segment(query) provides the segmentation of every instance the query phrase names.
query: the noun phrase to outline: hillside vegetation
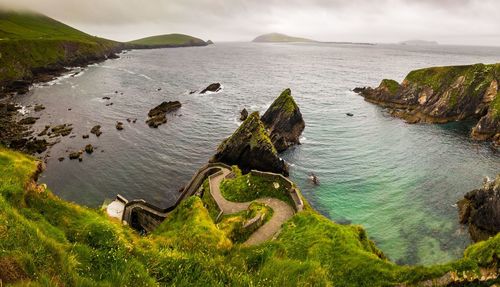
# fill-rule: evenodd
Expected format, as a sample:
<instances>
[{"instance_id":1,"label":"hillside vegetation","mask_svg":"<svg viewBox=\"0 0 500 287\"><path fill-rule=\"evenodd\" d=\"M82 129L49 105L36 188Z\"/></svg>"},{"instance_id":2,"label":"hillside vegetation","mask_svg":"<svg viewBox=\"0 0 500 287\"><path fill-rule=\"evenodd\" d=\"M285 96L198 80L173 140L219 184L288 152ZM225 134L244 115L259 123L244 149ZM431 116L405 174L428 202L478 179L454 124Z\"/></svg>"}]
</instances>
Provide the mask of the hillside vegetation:
<instances>
[{"instance_id":1,"label":"hillside vegetation","mask_svg":"<svg viewBox=\"0 0 500 287\"><path fill-rule=\"evenodd\" d=\"M63 201L42 186L37 186L33 181L39 169L35 160L20 153L0 148L0 279L2 283L35 286L154 286L159 285L194 286L383 286L406 282L417 282L427 278L438 277L450 270L469 270L468 277L481 266L495 266L500 250L500 236L472 246L465 252L466 257L454 263L431 267L416 267L398 266L386 260L383 255L368 238L366 232L359 226L335 224L308 207L294 216L286 223L277 239L254 247L244 247L228 237L226 219L223 226L216 225L200 198L192 197L182 203L155 232L147 236L139 236L135 231L108 217L103 211L90 209Z\"/></svg>"},{"instance_id":2,"label":"hillside vegetation","mask_svg":"<svg viewBox=\"0 0 500 287\"><path fill-rule=\"evenodd\" d=\"M174 47L199 46L205 46L209 44L201 39L187 35L181 34L167 34L165 35L161 35L149 37L144 38L128 42L132 47L137 48L151 48Z\"/></svg>"},{"instance_id":3,"label":"hillside vegetation","mask_svg":"<svg viewBox=\"0 0 500 287\"><path fill-rule=\"evenodd\" d=\"M255 38L252 42L314 42L316 41L304 38L289 36L284 34L276 33L271 33L267 34L261 35Z\"/></svg>"}]
</instances>

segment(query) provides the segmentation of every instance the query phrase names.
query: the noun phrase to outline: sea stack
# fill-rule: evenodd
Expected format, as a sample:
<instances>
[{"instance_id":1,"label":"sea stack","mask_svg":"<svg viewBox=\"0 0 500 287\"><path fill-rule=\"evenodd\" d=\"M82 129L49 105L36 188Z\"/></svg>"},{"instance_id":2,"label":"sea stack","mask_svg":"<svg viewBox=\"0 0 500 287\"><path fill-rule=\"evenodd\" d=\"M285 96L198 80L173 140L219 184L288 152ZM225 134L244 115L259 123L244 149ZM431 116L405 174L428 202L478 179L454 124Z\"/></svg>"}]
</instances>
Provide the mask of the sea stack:
<instances>
[{"instance_id":1,"label":"sea stack","mask_svg":"<svg viewBox=\"0 0 500 287\"><path fill-rule=\"evenodd\" d=\"M260 119L258 112L253 112L248 117L234 133L220 144L215 155L210 160L210 162L222 162L231 165L238 165L242 170L247 172L253 169L278 173L288 176L288 168L284 161L279 156L263 124Z\"/></svg>"},{"instance_id":2,"label":"sea stack","mask_svg":"<svg viewBox=\"0 0 500 287\"><path fill-rule=\"evenodd\" d=\"M464 224L468 224L469 230L472 240L476 242L488 239L488 238L496 235L500 230L500 173L493 182L486 179L482 188L471 191L466 194L463 199L458 202L459 216L460 223Z\"/></svg>"},{"instance_id":3,"label":"sea stack","mask_svg":"<svg viewBox=\"0 0 500 287\"><path fill-rule=\"evenodd\" d=\"M265 126L269 132L271 140L278 152L281 152L285 150L289 147L296 144L300 144L299 139L305 127L305 123L299 108L292 96L290 89L286 89L281 94L271 105L262 117L261 119Z\"/></svg>"}]
</instances>

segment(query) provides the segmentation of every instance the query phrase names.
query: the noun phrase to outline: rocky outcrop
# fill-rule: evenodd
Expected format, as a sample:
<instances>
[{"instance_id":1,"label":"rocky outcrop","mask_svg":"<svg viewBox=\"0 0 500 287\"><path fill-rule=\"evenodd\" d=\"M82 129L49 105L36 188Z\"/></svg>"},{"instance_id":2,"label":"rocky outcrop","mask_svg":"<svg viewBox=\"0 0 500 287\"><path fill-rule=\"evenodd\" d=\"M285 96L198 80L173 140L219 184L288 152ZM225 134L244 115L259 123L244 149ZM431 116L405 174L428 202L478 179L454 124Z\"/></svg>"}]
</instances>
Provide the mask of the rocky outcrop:
<instances>
[{"instance_id":1,"label":"rocky outcrop","mask_svg":"<svg viewBox=\"0 0 500 287\"><path fill-rule=\"evenodd\" d=\"M261 122L258 112L253 112L232 135L220 144L215 155L210 160L210 162L221 162L230 165L237 165L243 170L248 172L252 169L280 173L286 176L288 175L288 169L285 163L279 156L268 135L263 123Z\"/></svg>"},{"instance_id":2,"label":"rocky outcrop","mask_svg":"<svg viewBox=\"0 0 500 287\"><path fill-rule=\"evenodd\" d=\"M471 237L475 242L485 240L492 236L496 235L500 230L500 173L494 181L488 181L486 180L482 188L468 192L458 203L459 219L461 224L468 224Z\"/></svg>"},{"instance_id":3,"label":"rocky outcrop","mask_svg":"<svg viewBox=\"0 0 500 287\"><path fill-rule=\"evenodd\" d=\"M222 89L222 85L219 83L213 83L200 92L200 94L207 94L205 93L210 92L214 93L218 92Z\"/></svg>"},{"instance_id":4,"label":"rocky outcrop","mask_svg":"<svg viewBox=\"0 0 500 287\"><path fill-rule=\"evenodd\" d=\"M148 114L149 118L146 122L150 127L157 128L158 126L167 122L166 115L166 113L174 111L178 109L182 106L180 102L178 101L171 101L167 102L162 102L161 104L150 110Z\"/></svg>"},{"instance_id":5,"label":"rocky outcrop","mask_svg":"<svg viewBox=\"0 0 500 287\"><path fill-rule=\"evenodd\" d=\"M354 91L360 94L368 101L389 108L392 115L405 119L408 123L443 123L471 118L476 118L480 120L472 132L472 138L479 140L492 140L497 142L500 137L500 101L498 85L500 78L500 64L485 65L480 63L475 65L461 66L435 67L417 70L410 72L401 84L393 80L384 79L377 88L356 88Z\"/></svg>"},{"instance_id":6,"label":"rocky outcrop","mask_svg":"<svg viewBox=\"0 0 500 287\"><path fill-rule=\"evenodd\" d=\"M247 118L249 114L247 110L245 109L247 108L243 108L243 109L240 113L240 121L245 121Z\"/></svg>"},{"instance_id":7,"label":"rocky outcrop","mask_svg":"<svg viewBox=\"0 0 500 287\"><path fill-rule=\"evenodd\" d=\"M286 89L281 94L271 105L262 117L262 121L269 132L271 140L278 152L281 152L285 150L289 147L296 144L300 144L299 138L306 126L299 108L292 96L290 89Z\"/></svg>"}]
</instances>

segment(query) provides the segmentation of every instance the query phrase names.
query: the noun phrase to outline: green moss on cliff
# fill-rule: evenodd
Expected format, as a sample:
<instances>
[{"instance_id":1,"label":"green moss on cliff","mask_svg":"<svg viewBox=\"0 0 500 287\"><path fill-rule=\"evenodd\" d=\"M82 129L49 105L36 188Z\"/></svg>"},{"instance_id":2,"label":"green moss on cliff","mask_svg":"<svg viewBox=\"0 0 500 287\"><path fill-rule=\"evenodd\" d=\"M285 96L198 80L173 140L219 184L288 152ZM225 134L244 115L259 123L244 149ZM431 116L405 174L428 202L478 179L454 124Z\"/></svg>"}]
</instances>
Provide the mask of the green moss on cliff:
<instances>
[{"instance_id":1,"label":"green moss on cliff","mask_svg":"<svg viewBox=\"0 0 500 287\"><path fill-rule=\"evenodd\" d=\"M298 106L295 101L291 94L291 90L288 88L283 91L280 95L271 105L266 113L271 113L279 111L281 111L285 113L285 115L290 115L294 113L298 108Z\"/></svg>"},{"instance_id":2,"label":"green moss on cliff","mask_svg":"<svg viewBox=\"0 0 500 287\"><path fill-rule=\"evenodd\" d=\"M394 80L388 79L383 79L380 85L380 87L384 87L388 89L388 90L391 94L395 94L398 90L400 86L399 83Z\"/></svg>"},{"instance_id":3,"label":"green moss on cliff","mask_svg":"<svg viewBox=\"0 0 500 287\"><path fill-rule=\"evenodd\" d=\"M496 96L492 102L491 101L490 108L494 117L498 119L499 117L500 119L500 90L499 90Z\"/></svg>"}]
</instances>

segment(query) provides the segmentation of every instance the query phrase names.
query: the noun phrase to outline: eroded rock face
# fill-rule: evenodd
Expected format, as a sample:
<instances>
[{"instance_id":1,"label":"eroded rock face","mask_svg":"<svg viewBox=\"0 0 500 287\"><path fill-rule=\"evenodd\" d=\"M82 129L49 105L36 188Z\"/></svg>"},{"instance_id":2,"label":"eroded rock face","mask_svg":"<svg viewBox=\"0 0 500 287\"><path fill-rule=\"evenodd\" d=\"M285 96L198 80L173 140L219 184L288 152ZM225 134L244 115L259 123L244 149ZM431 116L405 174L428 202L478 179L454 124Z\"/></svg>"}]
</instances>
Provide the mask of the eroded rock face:
<instances>
[{"instance_id":1,"label":"eroded rock face","mask_svg":"<svg viewBox=\"0 0 500 287\"><path fill-rule=\"evenodd\" d=\"M174 111L178 109L182 106L180 102L178 101L170 101L168 102L163 102L159 105L149 111L148 115L149 119L146 122L150 127L157 128L159 125L164 124L167 122L166 115L166 113Z\"/></svg>"},{"instance_id":2,"label":"eroded rock face","mask_svg":"<svg viewBox=\"0 0 500 287\"><path fill-rule=\"evenodd\" d=\"M262 121L270 133L270 137L277 151L281 152L285 150L289 147L296 144L300 144L299 138L306 126L299 108L292 96L290 89L286 89L281 94L271 105L262 117Z\"/></svg>"},{"instance_id":3,"label":"eroded rock face","mask_svg":"<svg viewBox=\"0 0 500 287\"><path fill-rule=\"evenodd\" d=\"M353 90L363 96L366 100L389 108L392 115L405 119L409 123L423 122L428 123L443 123L471 118L480 119L477 125L472 132L472 138L479 140L489 140L498 141L500 137L500 93L498 87L500 79L500 64L485 65L480 64L465 66L436 67L416 70L409 73L401 84L391 80L383 80L378 88L357 88Z\"/></svg>"},{"instance_id":4,"label":"eroded rock face","mask_svg":"<svg viewBox=\"0 0 500 287\"><path fill-rule=\"evenodd\" d=\"M261 120L258 113L255 112L250 115L232 135L220 144L215 155L210 160L210 162L222 162L231 165L237 165L245 171L249 171L253 169L278 173L288 176L288 169L285 163L279 156L271 141Z\"/></svg>"},{"instance_id":5,"label":"eroded rock face","mask_svg":"<svg viewBox=\"0 0 500 287\"><path fill-rule=\"evenodd\" d=\"M492 236L496 235L500 230L500 173L494 181L485 182L482 188L468 192L458 203L459 219L461 224L468 224L471 237L475 242L485 240Z\"/></svg>"}]
</instances>

